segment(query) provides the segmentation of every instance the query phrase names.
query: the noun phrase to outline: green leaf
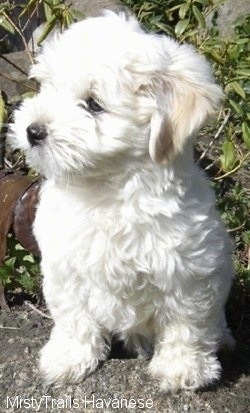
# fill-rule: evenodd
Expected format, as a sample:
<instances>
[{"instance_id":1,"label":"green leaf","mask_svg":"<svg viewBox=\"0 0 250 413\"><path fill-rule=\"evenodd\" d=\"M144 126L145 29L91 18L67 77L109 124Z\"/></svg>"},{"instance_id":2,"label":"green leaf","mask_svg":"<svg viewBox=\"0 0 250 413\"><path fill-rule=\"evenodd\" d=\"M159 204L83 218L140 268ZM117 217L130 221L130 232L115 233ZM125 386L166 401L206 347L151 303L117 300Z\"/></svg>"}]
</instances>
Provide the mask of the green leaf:
<instances>
[{"instance_id":1,"label":"green leaf","mask_svg":"<svg viewBox=\"0 0 250 413\"><path fill-rule=\"evenodd\" d=\"M30 98L34 97L36 94L36 92L34 91L29 91L27 92L26 92L22 94L21 93L21 98L23 99Z\"/></svg>"},{"instance_id":2,"label":"green leaf","mask_svg":"<svg viewBox=\"0 0 250 413\"><path fill-rule=\"evenodd\" d=\"M35 285L35 281L25 270L24 274L20 275L20 276L17 280L21 287L22 287L27 291L33 292Z\"/></svg>"},{"instance_id":3,"label":"green leaf","mask_svg":"<svg viewBox=\"0 0 250 413\"><path fill-rule=\"evenodd\" d=\"M73 22L73 18L71 14L67 13L68 14L65 14L62 22L61 23L62 29L64 30L70 26Z\"/></svg>"},{"instance_id":4,"label":"green leaf","mask_svg":"<svg viewBox=\"0 0 250 413\"><path fill-rule=\"evenodd\" d=\"M249 38L237 38L236 40L236 44L239 45L244 45L249 43Z\"/></svg>"},{"instance_id":5,"label":"green leaf","mask_svg":"<svg viewBox=\"0 0 250 413\"><path fill-rule=\"evenodd\" d=\"M0 7L0 13L4 12L5 10L6 12L6 8L8 10L10 6L9 1L3 2L5 1L2 1Z\"/></svg>"},{"instance_id":6,"label":"green leaf","mask_svg":"<svg viewBox=\"0 0 250 413\"><path fill-rule=\"evenodd\" d=\"M2 284L7 284L11 282L11 278L15 273L15 267L16 257L11 257L7 259L6 259L4 264L2 265L0 265L0 280L4 283Z\"/></svg>"},{"instance_id":7,"label":"green leaf","mask_svg":"<svg viewBox=\"0 0 250 413\"><path fill-rule=\"evenodd\" d=\"M189 24L189 20L188 19L184 19L180 21L176 24L175 28L175 32L177 36L179 36L184 33Z\"/></svg>"},{"instance_id":8,"label":"green leaf","mask_svg":"<svg viewBox=\"0 0 250 413\"><path fill-rule=\"evenodd\" d=\"M250 128L245 121L244 123L243 121L242 128L242 136L245 144L248 150L250 150Z\"/></svg>"},{"instance_id":9,"label":"green leaf","mask_svg":"<svg viewBox=\"0 0 250 413\"><path fill-rule=\"evenodd\" d=\"M5 16L1 15L3 16L0 16L0 26L10 33L13 34L15 33L15 29L14 28L11 24L5 17Z\"/></svg>"},{"instance_id":10,"label":"green leaf","mask_svg":"<svg viewBox=\"0 0 250 413\"><path fill-rule=\"evenodd\" d=\"M37 0L29 0L29 1L25 3L27 3L24 7L22 6L23 7L23 11L20 13L18 17L19 19L24 16L30 15L31 10L35 8L37 4Z\"/></svg>"},{"instance_id":11,"label":"green leaf","mask_svg":"<svg viewBox=\"0 0 250 413\"><path fill-rule=\"evenodd\" d=\"M199 3L205 5L209 5L210 0L194 0L194 3Z\"/></svg>"},{"instance_id":12,"label":"green leaf","mask_svg":"<svg viewBox=\"0 0 250 413\"><path fill-rule=\"evenodd\" d=\"M181 42L183 42L187 39L189 40L190 37L190 39L194 36L199 33L199 30L198 29L194 29L194 30L189 31L184 34L181 39ZM191 42L193 41L191 40L189 41Z\"/></svg>"},{"instance_id":13,"label":"green leaf","mask_svg":"<svg viewBox=\"0 0 250 413\"><path fill-rule=\"evenodd\" d=\"M26 262L33 264L35 263L35 259L34 258L31 254L28 254L24 256L23 261Z\"/></svg>"},{"instance_id":14,"label":"green leaf","mask_svg":"<svg viewBox=\"0 0 250 413\"><path fill-rule=\"evenodd\" d=\"M229 85L238 95L244 99L245 99L246 95L245 96L245 92L239 83L235 81L231 82L230 81Z\"/></svg>"},{"instance_id":15,"label":"green leaf","mask_svg":"<svg viewBox=\"0 0 250 413\"><path fill-rule=\"evenodd\" d=\"M165 13L168 14L173 12L174 11L179 9L180 7L180 5L178 4L174 6L165 10Z\"/></svg>"},{"instance_id":16,"label":"green leaf","mask_svg":"<svg viewBox=\"0 0 250 413\"><path fill-rule=\"evenodd\" d=\"M12 270L7 266L5 265L1 265L0 268L0 279L1 281L4 285L10 283L11 281Z\"/></svg>"},{"instance_id":17,"label":"green leaf","mask_svg":"<svg viewBox=\"0 0 250 413\"><path fill-rule=\"evenodd\" d=\"M224 60L221 55L217 52L211 49L206 48L204 51L207 56L212 58L215 62L221 64L219 65L223 65L224 64Z\"/></svg>"},{"instance_id":18,"label":"green leaf","mask_svg":"<svg viewBox=\"0 0 250 413\"><path fill-rule=\"evenodd\" d=\"M220 158L222 170L226 172L231 170L233 168L235 161L235 151L234 146L232 142L228 140L225 140L221 147L222 151Z\"/></svg>"},{"instance_id":19,"label":"green leaf","mask_svg":"<svg viewBox=\"0 0 250 413\"><path fill-rule=\"evenodd\" d=\"M230 106L232 107L235 112L241 116L244 114L243 110L240 104L231 99L229 99Z\"/></svg>"},{"instance_id":20,"label":"green leaf","mask_svg":"<svg viewBox=\"0 0 250 413\"><path fill-rule=\"evenodd\" d=\"M14 269L14 266L16 262L16 257L11 257L6 260L5 261L5 265L9 267L10 268Z\"/></svg>"},{"instance_id":21,"label":"green leaf","mask_svg":"<svg viewBox=\"0 0 250 413\"><path fill-rule=\"evenodd\" d=\"M165 33L166 33L172 36L174 35L174 31L172 27L164 23L158 22L154 24L156 25L155 26L161 30Z\"/></svg>"},{"instance_id":22,"label":"green leaf","mask_svg":"<svg viewBox=\"0 0 250 413\"><path fill-rule=\"evenodd\" d=\"M183 3L179 9L179 15L180 19L184 19L186 15L186 14L190 8L190 4L188 3Z\"/></svg>"},{"instance_id":23,"label":"green leaf","mask_svg":"<svg viewBox=\"0 0 250 413\"><path fill-rule=\"evenodd\" d=\"M7 265L1 265L0 268L0 280L4 280L8 278L10 276L11 270Z\"/></svg>"},{"instance_id":24,"label":"green leaf","mask_svg":"<svg viewBox=\"0 0 250 413\"><path fill-rule=\"evenodd\" d=\"M77 11L79 10L71 9L71 13L74 20L82 20L86 18L86 15L84 13Z\"/></svg>"},{"instance_id":25,"label":"green leaf","mask_svg":"<svg viewBox=\"0 0 250 413\"><path fill-rule=\"evenodd\" d=\"M5 102L2 96L2 94L0 91L0 132L1 132L2 127L5 122L6 117L6 113Z\"/></svg>"},{"instance_id":26,"label":"green leaf","mask_svg":"<svg viewBox=\"0 0 250 413\"><path fill-rule=\"evenodd\" d=\"M43 4L45 17L46 21L49 21L52 17L53 16L52 5L48 3L51 3L47 1L46 3L44 0Z\"/></svg>"},{"instance_id":27,"label":"green leaf","mask_svg":"<svg viewBox=\"0 0 250 413\"><path fill-rule=\"evenodd\" d=\"M53 29L56 25L57 20L55 16L53 16L44 26L43 31L37 42L38 46L42 43L42 42L48 35Z\"/></svg>"},{"instance_id":28,"label":"green leaf","mask_svg":"<svg viewBox=\"0 0 250 413\"><path fill-rule=\"evenodd\" d=\"M236 74L248 77L250 77L250 69L236 69L235 72Z\"/></svg>"},{"instance_id":29,"label":"green leaf","mask_svg":"<svg viewBox=\"0 0 250 413\"><path fill-rule=\"evenodd\" d=\"M205 28L206 26L206 24L205 19L203 15L196 5L193 5L192 8L192 10L197 21L200 27Z\"/></svg>"}]
</instances>

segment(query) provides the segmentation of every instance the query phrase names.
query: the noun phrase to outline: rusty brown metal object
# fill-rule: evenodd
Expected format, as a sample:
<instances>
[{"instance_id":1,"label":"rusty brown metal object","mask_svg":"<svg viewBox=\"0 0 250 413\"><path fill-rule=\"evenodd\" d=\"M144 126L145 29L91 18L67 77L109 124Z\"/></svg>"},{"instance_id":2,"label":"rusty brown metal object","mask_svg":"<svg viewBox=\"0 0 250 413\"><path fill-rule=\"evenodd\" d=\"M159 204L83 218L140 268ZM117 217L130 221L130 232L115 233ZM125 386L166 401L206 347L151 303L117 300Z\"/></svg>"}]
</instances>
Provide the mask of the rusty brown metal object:
<instances>
[{"instance_id":1,"label":"rusty brown metal object","mask_svg":"<svg viewBox=\"0 0 250 413\"><path fill-rule=\"evenodd\" d=\"M7 244L7 235L12 230L16 238L24 248L33 253L34 255L39 256L40 254L38 246L32 232L32 226L35 215L35 211L38 200L38 194L40 186L40 182L36 179L30 177L17 172L2 170L0 172L0 265L4 264ZM5 299L3 291L3 287L0 283L0 308L8 308Z\"/></svg>"},{"instance_id":2,"label":"rusty brown metal object","mask_svg":"<svg viewBox=\"0 0 250 413\"><path fill-rule=\"evenodd\" d=\"M16 238L26 250L30 252L36 256L40 256L40 252L35 238L32 231L32 227L35 216L36 211L36 207L38 200L38 194L40 186L40 181L35 181L31 183L19 197L16 205L14 213L13 226L14 233Z\"/></svg>"}]
</instances>

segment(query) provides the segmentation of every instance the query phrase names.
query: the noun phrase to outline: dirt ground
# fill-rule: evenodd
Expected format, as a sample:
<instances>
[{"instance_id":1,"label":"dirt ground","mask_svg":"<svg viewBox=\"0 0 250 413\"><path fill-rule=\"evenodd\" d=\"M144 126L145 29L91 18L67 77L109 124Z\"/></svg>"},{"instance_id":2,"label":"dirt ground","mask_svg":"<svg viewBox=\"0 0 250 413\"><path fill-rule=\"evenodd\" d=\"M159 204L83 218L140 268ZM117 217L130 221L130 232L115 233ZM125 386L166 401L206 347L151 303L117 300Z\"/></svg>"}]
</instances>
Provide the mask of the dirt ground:
<instances>
[{"instance_id":1,"label":"dirt ground","mask_svg":"<svg viewBox=\"0 0 250 413\"><path fill-rule=\"evenodd\" d=\"M245 343L239 343L233 353L222 355L223 375L220 383L202 391L194 392L187 391L172 395L160 393L157 383L147 374L147 367L148 361L130 358L124 353L119 345L114 346L111 356L100 368L79 385L71 385L58 388L43 388L37 366L38 357L40 348L47 339L53 322L37 312L26 303L21 305L13 306L10 312L0 312L0 319L0 409L1 413L21 412L20 413L37 411L43 413L58 412L123 412L186 413L246 413L250 411L250 349Z\"/></svg>"}]
</instances>

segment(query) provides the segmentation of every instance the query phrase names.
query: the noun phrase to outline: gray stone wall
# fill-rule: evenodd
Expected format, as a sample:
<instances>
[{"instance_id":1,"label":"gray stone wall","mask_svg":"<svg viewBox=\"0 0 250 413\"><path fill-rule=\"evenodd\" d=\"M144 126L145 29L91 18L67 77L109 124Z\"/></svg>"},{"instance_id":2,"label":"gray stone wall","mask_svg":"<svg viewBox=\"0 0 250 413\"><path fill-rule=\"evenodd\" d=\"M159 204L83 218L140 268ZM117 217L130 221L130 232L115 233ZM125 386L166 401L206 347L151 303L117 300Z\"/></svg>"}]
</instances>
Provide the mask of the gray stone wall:
<instances>
[{"instance_id":1,"label":"gray stone wall","mask_svg":"<svg viewBox=\"0 0 250 413\"><path fill-rule=\"evenodd\" d=\"M218 16L214 16L216 25L218 27L220 35L224 37L231 36L233 33L233 26L237 19L242 16L250 13L250 0L226 0L219 8ZM212 16L210 16L209 20L211 25Z\"/></svg>"}]
</instances>

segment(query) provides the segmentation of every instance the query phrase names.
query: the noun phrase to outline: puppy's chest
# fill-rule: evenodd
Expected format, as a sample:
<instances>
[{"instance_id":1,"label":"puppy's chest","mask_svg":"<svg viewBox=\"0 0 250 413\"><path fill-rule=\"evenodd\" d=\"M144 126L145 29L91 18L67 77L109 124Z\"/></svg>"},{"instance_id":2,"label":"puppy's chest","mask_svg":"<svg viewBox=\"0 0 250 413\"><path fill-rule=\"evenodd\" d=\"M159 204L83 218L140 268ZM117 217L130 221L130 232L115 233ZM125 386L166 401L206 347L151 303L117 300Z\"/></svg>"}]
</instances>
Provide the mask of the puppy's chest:
<instances>
[{"instance_id":1,"label":"puppy's chest","mask_svg":"<svg viewBox=\"0 0 250 413\"><path fill-rule=\"evenodd\" d=\"M46 277L46 269L50 268L48 277L53 276L57 287L61 290L70 291L74 285L80 298L91 311L111 329L116 328L114 321L118 313L120 322L127 326L134 323L134 317L138 308L142 309L143 320L151 317L154 307L153 302L157 288L153 279L154 275L152 271L152 252L155 248L152 234L147 224L136 223L123 216L118 208L89 211L85 208L76 204L50 202L50 205L42 199L39 207L35 224L35 228L42 254L42 259ZM106 314L108 307L110 316Z\"/></svg>"},{"instance_id":2,"label":"puppy's chest","mask_svg":"<svg viewBox=\"0 0 250 413\"><path fill-rule=\"evenodd\" d=\"M118 279L121 275L128 274L132 280L138 273L148 272L147 259L149 253L151 254L155 247L154 232L149 223L141 222L136 217L130 218L119 206L88 208L85 203L68 198L59 197L52 193L44 193L37 212L34 229L44 259L51 261L56 265L63 262L65 268L68 266L84 276L84 272L95 279L100 276L102 280Z\"/></svg>"}]
</instances>

